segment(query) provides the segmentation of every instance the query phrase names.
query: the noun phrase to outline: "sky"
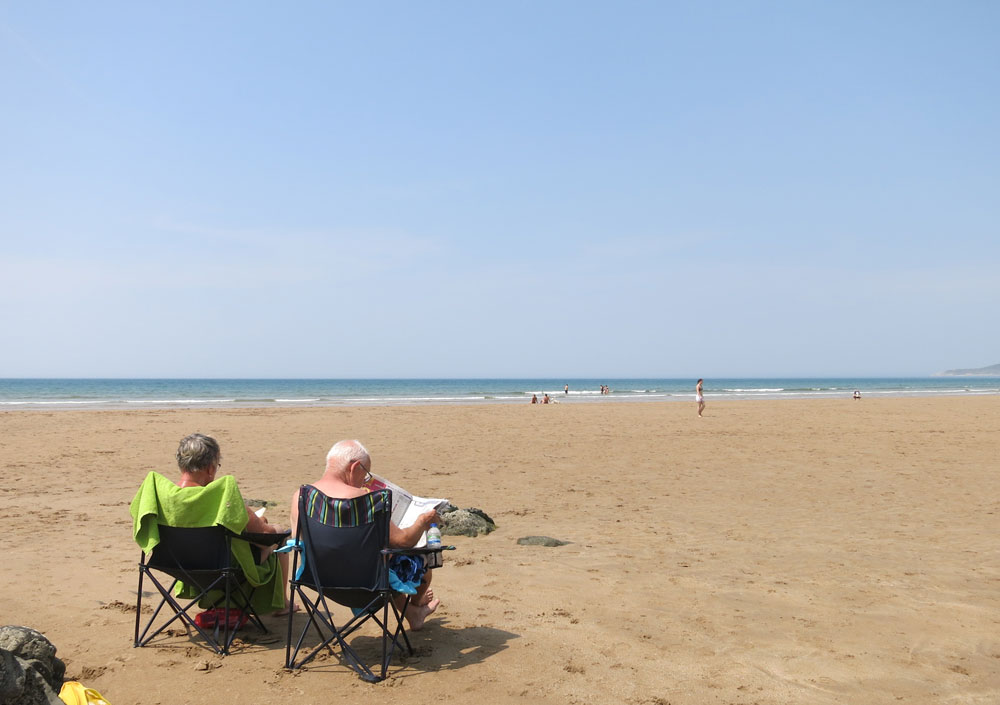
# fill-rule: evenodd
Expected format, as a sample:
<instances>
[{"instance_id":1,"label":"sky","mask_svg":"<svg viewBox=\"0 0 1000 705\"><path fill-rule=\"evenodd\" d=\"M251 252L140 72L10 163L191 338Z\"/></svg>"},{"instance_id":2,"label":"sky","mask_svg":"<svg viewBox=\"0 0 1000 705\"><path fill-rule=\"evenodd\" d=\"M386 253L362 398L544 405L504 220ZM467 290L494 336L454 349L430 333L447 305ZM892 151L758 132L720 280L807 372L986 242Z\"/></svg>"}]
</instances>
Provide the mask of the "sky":
<instances>
[{"instance_id":1,"label":"sky","mask_svg":"<svg viewBox=\"0 0 1000 705\"><path fill-rule=\"evenodd\" d=\"M1000 196L1000 4L993 2L519 2L105 2L0 2L0 377L676 377L913 376L1000 363Z\"/></svg>"}]
</instances>

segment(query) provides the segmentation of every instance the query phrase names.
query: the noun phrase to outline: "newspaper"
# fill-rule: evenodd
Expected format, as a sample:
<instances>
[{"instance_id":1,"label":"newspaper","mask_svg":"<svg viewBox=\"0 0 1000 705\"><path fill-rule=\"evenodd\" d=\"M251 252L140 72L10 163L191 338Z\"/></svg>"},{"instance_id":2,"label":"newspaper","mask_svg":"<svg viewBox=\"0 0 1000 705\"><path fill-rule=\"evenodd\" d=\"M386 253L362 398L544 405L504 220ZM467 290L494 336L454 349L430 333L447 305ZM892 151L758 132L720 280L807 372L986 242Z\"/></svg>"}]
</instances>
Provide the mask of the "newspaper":
<instances>
[{"instance_id":1,"label":"newspaper","mask_svg":"<svg viewBox=\"0 0 1000 705\"><path fill-rule=\"evenodd\" d=\"M392 507L391 520L398 528L406 528L414 524L417 518L422 514L431 510L440 510L448 504L448 500L442 499L417 497L386 479L373 473L371 480L363 486L372 491L387 489L392 491ZM426 533L421 537L416 546L421 548L426 542Z\"/></svg>"}]
</instances>

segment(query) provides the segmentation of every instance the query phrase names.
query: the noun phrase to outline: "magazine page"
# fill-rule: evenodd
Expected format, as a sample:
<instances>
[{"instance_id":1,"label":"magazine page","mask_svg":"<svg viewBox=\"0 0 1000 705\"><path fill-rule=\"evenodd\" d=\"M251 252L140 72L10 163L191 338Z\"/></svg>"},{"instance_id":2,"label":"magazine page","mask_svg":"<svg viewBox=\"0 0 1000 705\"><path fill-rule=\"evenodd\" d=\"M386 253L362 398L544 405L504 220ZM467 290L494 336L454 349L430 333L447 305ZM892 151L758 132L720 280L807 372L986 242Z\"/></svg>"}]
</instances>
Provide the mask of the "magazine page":
<instances>
[{"instance_id":1,"label":"magazine page","mask_svg":"<svg viewBox=\"0 0 1000 705\"><path fill-rule=\"evenodd\" d=\"M401 529L410 526L415 523L418 517L425 512L432 510L437 510L443 508L448 502L447 500L415 497L411 497L411 501L404 514L402 519L402 523L397 524ZM423 547L426 543L426 532L424 532L417 543L416 547Z\"/></svg>"},{"instance_id":2,"label":"magazine page","mask_svg":"<svg viewBox=\"0 0 1000 705\"><path fill-rule=\"evenodd\" d=\"M421 514L429 510L443 508L449 501L445 499L425 498L415 496L384 478L373 474L372 479L364 486L371 491L382 489L388 489L392 491L393 501L391 520L398 528L405 528L411 526ZM426 541L426 537L422 536L416 547L422 547Z\"/></svg>"},{"instance_id":3,"label":"magazine page","mask_svg":"<svg viewBox=\"0 0 1000 705\"><path fill-rule=\"evenodd\" d=\"M404 528L409 525L401 523L413 499L412 495L395 484L380 476L372 474L372 479L364 486L371 491L376 491L382 489L388 489L392 491L393 502L392 506L391 521L399 527Z\"/></svg>"}]
</instances>

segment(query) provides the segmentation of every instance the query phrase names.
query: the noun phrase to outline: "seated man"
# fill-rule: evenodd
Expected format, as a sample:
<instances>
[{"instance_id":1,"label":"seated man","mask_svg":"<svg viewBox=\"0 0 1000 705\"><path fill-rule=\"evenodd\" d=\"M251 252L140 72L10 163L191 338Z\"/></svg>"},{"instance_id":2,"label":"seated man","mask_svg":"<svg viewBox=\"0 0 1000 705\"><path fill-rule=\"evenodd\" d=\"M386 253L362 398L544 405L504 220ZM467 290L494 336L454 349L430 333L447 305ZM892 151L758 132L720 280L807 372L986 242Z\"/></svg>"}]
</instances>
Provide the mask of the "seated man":
<instances>
[{"instance_id":1,"label":"seated man","mask_svg":"<svg viewBox=\"0 0 1000 705\"><path fill-rule=\"evenodd\" d=\"M248 509L232 476L215 477L222 461L218 442L212 437L195 432L181 440L176 456L181 473L177 484L155 471L148 474L131 504L134 538L145 553L151 551L159 541L158 524L181 527L223 526L235 533L280 533L278 529ZM258 613L277 611L282 614L287 604L285 589L287 582L287 555L276 556L272 554L274 546L256 546L243 541L233 541L232 553L251 585L261 588L254 593L253 604Z\"/></svg>"},{"instance_id":2,"label":"seated man","mask_svg":"<svg viewBox=\"0 0 1000 705\"><path fill-rule=\"evenodd\" d=\"M370 479L371 459L363 445L359 441L344 440L335 444L328 453L325 471L320 480L312 483L313 487L332 499L353 499L370 491L363 485ZM427 617L436 610L440 602L429 588L432 571L426 569L422 580L411 600L404 615L412 631L421 629ZM390 522L389 546L393 548L413 548L431 524L440 521L436 511L432 510L420 515L414 524L403 530ZM298 524L298 490L292 497L291 510L291 521L294 533ZM401 607L405 598L400 598L396 605Z\"/></svg>"}]
</instances>

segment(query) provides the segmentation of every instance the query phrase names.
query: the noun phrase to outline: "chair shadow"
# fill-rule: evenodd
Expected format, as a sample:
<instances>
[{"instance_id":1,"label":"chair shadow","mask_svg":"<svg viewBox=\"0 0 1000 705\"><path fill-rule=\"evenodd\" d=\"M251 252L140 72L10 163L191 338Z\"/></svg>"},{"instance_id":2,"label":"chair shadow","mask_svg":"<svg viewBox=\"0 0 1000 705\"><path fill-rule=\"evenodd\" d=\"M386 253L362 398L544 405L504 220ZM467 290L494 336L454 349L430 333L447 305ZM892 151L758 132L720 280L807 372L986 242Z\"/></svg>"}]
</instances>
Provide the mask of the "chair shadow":
<instances>
[{"instance_id":1,"label":"chair shadow","mask_svg":"<svg viewBox=\"0 0 1000 705\"><path fill-rule=\"evenodd\" d=\"M419 632L407 631L414 653L410 655L397 648L390 665L389 675L394 678L404 678L430 672L454 670L482 662L508 648L511 640L521 638L519 634L487 626L451 627L447 616L432 617ZM264 633L254 626L248 625L240 629L233 643L229 659L242 653L273 652L283 666L286 644L288 617L265 613L261 618L268 631ZM182 626L173 625L146 646L168 652L181 652L191 656L193 647L208 656L215 655L210 646L194 631L188 636ZM368 664L380 662L382 642L373 626L369 625L350 637L348 642ZM302 669L322 672L348 668L334 643L331 651L323 650ZM299 634L307 619L304 612L296 612L293 618L293 638ZM320 642L316 633L311 629L302 647L308 651Z\"/></svg>"},{"instance_id":2,"label":"chair shadow","mask_svg":"<svg viewBox=\"0 0 1000 705\"><path fill-rule=\"evenodd\" d=\"M389 675L394 678L405 678L429 672L455 670L481 662L507 649L511 640L521 638L519 634L487 626L450 627L447 617L430 618L420 632L407 631L414 654L409 655L403 650L396 649L389 670ZM352 635L347 641L363 660L370 664L379 663L381 656L382 640L373 627L370 633ZM336 645L332 645L334 654L324 650L304 666L304 670L322 671L347 668L341 657ZM309 649L320 642L312 631L302 647ZM295 629L301 629L303 616L296 614Z\"/></svg>"},{"instance_id":3,"label":"chair shadow","mask_svg":"<svg viewBox=\"0 0 1000 705\"><path fill-rule=\"evenodd\" d=\"M261 614L261 620L268 632L263 632L255 625L248 623L239 629L231 647L230 656L235 656L242 652L269 651L284 651L286 643L287 624L288 616L271 613ZM143 647L170 651L179 651L191 656L195 649L207 656L218 656L211 646L193 629L188 630L178 619ZM142 627L151 616L152 608L147 608L146 600L152 601L159 597L158 593L143 590L142 596L144 601ZM172 616L166 604L156 621L157 625L164 623ZM135 607L132 603L130 612L135 613Z\"/></svg>"}]
</instances>

